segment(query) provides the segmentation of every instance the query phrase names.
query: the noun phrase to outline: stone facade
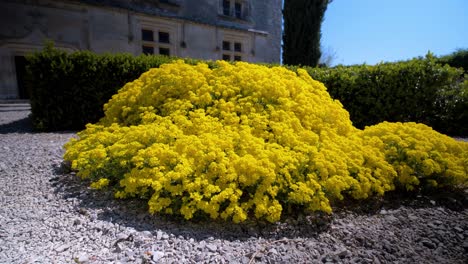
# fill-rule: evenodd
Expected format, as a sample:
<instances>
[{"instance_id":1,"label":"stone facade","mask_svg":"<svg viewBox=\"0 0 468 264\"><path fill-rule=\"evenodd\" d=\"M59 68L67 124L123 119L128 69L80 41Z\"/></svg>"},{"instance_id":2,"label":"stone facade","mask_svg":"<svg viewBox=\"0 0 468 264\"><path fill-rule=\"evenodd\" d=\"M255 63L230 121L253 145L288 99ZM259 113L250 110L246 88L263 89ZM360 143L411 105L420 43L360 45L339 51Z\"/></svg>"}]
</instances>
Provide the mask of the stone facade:
<instances>
[{"instance_id":1,"label":"stone facade","mask_svg":"<svg viewBox=\"0 0 468 264\"><path fill-rule=\"evenodd\" d=\"M109 52L111 53L124 52L138 55L142 53L167 54L175 56L214 60L224 59L256 62L279 63L281 43L281 0L83 0L79 1L65 0L0 0L0 99L28 98L22 86L22 73L24 69L24 55L41 49L47 39L53 40L56 47L67 51L88 50L99 53Z\"/></svg>"}]
</instances>

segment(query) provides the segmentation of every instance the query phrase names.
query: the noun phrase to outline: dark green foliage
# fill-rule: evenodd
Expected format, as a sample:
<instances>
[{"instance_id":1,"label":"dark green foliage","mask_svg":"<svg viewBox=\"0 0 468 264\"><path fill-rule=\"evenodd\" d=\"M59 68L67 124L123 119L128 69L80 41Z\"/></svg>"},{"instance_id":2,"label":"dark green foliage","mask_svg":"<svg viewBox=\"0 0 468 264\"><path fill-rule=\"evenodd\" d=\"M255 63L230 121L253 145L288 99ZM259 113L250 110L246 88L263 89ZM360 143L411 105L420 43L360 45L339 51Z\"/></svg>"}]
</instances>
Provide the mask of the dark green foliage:
<instances>
[{"instance_id":1,"label":"dark green foliage","mask_svg":"<svg viewBox=\"0 0 468 264\"><path fill-rule=\"evenodd\" d=\"M48 131L59 130L74 130L83 129L85 124L97 122L103 115L103 106L124 84L137 78L144 72L153 67L157 67L175 59L163 56L143 56L135 57L129 54L99 55L86 51L81 51L69 54L63 51L58 50L49 45L41 52L28 56L27 77L26 85L32 90L31 103L33 124L36 129Z\"/></svg>"},{"instance_id":2,"label":"dark green foliage","mask_svg":"<svg viewBox=\"0 0 468 264\"><path fill-rule=\"evenodd\" d=\"M453 53L445 56L443 56L438 59L439 63L446 64L450 65L451 67L462 68L464 69L465 73L468 73L468 49L459 49Z\"/></svg>"},{"instance_id":3,"label":"dark green foliage","mask_svg":"<svg viewBox=\"0 0 468 264\"><path fill-rule=\"evenodd\" d=\"M326 9L331 0L285 0L284 3L283 16L284 22L283 45L283 62L288 65L298 65L311 66L316 67L321 56L320 46L321 32L321 26Z\"/></svg>"},{"instance_id":4,"label":"dark green foliage","mask_svg":"<svg viewBox=\"0 0 468 264\"><path fill-rule=\"evenodd\" d=\"M440 132L452 135L468 135L467 125L468 121L467 111L468 107L468 81L464 82L463 71L449 66L439 64L434 56L429 55L425 58L420 58L402 62L380 64L373 66L364 65L348 66L340 66L333 68L307 68L310 75L314 78L324 83L332 97L339 100L349 112L354 125L359 128L379 123L383 121L398 122L405 122L409 121L423 123L432 127Z\"/></svg>"},{"instance_id":5,"label":"dark green foliage","mask_svg":"<svg viewBox=\"0 0 468 264\"><path fill-rule=\"evenodd\" d=\"M324 83L332 97L341 101L350 114L354 125L361 128L384 121L411 121L424 123L443 133L451 135L468 136L468 80L463 79L463 70L440 64L437 58L430 55L426 57L397 63L386 63L373 66L363 65L329 68L305 68L313 78ZM31 102L34 126L40 130L76 130L84 128L85 124L97 122L103 115L103 105L126 83L134 80L151 67L155 67L175 59L163 56L143 56L135 57L129 54L99 55L84 51L70 54L48 47L44 51L28 57L28 73L27 84L32 89ZM186 59L187 63L196 63L200 60ZM298 66L286 66L292 70L296 70Z\"/></svg>"}]
</instances>

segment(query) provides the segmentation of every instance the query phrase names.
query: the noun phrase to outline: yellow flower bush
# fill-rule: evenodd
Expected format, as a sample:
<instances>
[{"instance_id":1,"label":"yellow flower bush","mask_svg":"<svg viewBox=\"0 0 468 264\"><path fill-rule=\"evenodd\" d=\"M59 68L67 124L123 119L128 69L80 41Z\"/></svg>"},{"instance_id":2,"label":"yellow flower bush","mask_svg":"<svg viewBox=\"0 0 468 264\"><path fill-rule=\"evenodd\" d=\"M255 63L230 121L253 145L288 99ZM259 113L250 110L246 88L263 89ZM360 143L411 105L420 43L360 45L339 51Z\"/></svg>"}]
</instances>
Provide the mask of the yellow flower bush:
<instances>
[{"instance_id":1,"label":"yellow flower bush","mask_svg":"<svg viewBox=\"0 0 468 264\"><path fill-rule=\"evenodd\" d=\"M456 184L466 186L468 145L441 135L422 125L385 123L361 131L352 126L348 113L339 102L331 98L322 84L314 80L303 70L298 70L297 74L282 67L273 68L240 62L233 65L222 61L217 62L213 70L205 64L191 65L178 61L146 72L138 79L125 85L104 107L106 116L96 124L90 124L66 145L65 160L70 161L80 177L92 179L92 188L113 187L117 198L136 197L147 197L150 213L182 214L186 219L201 215L241 222L249 218L265 219L271 222L278 221L286 208L301 208L307 211L331 212L330 202L348 197L363 199L373 195L381 195L401 184L410 189L416 187L424 177L429 184Z\"/></svg>"},{"instance_id":2,"label":"yellow flower bush","mask_svg":"<svg viewBox=\"0 0 468 264\"><path fill-rule=\"evenodd\" d=\"M385 153L386 161L394 167L397 173L396 184L400 187L411 191L420 185L431 187L444 186L453 186L466 187L468 182L467 172L468 172L468 142L458 142L451 138L435 131L431 128L423 124L411 123L394 123L384 122L377 125L369 127L362 131L361 135L365 140L371 138L375 141L377 137L383 144L382 151Z\"/></svg>"}]
</instances>

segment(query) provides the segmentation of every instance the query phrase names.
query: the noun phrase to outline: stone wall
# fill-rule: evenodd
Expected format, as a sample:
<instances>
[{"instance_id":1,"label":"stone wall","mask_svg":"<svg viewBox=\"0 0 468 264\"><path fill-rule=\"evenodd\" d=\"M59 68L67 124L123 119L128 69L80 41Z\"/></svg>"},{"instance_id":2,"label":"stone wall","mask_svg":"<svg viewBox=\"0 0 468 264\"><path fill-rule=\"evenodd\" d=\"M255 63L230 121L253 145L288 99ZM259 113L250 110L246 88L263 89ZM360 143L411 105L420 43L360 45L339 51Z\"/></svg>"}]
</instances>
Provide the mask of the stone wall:
<instances>
[{"instance_id":1,"label":"stone wall","mask_svg":"<svg viewBox=\"0 0 468 264\"><path fill-rule=\"evenodd\" d=\"M112 53L123 52L139 55L143 50L143 46L151 46L157 55L161 49L175 56L214 60L222 59L225 55L245 61L279 63L280 59L281 25L281 0L233 0L232 7L236 1L242 4L242 18L236 18L235 14L223 15L222 1L214 0L171 0L167 1L147 0L109 0L105 1L91 0L72 1L68 0L58 1L46 0L4 0L0 4L0 99L12 99L21 97L17 77L15 58L41 49L47 39L53 40L56 47L67 51L88 50L99 53L108 52ZM154 41L142 40L142 29L153 31ZM168 43L158 43L158 32L168 33L169 37ZM229 42L232 50L228 51L223 49L223 41ZM241 50L234 52L234 44L241 46Z\"/></svg>"}]
</instances>

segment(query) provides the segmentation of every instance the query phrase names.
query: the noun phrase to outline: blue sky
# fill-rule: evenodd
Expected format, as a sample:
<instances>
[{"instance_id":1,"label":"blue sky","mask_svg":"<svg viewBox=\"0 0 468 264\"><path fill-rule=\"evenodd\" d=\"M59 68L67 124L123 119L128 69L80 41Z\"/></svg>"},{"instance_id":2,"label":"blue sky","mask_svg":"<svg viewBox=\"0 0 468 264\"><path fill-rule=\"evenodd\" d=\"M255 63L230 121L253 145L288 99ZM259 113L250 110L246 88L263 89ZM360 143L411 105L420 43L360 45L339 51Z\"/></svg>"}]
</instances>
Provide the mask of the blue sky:
<instances>
[{"instance_id":1,"label":"blue sky","mask_svg":"<svg viewBox=\"0 0 468 264\"><path fill-rule=\"evenodd\" d=\"M468 0L335 0L328 6L322 26L322 49L330 54L334 55L332 65L341 64L347 65L364 63L372 65L381 62L404 60L425 55L429 51L433 52L436 56L449 54L459 48L468 48Z\"/></svg>"}]
</instances>

